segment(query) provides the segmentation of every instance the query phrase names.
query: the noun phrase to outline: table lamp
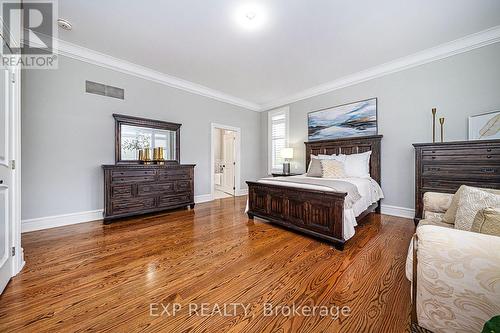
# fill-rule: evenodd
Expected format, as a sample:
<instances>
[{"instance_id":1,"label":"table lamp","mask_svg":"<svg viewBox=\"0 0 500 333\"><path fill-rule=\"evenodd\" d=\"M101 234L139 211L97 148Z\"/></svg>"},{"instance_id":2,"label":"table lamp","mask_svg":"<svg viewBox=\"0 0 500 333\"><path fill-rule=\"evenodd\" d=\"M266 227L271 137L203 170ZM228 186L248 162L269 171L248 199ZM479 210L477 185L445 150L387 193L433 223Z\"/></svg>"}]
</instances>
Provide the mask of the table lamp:
<instances>
[{"instance_id":1,"label":"table lamp","mask_svg":"<svg viewBox=\"0 0 500 333\"><path fill-rule=\"evenodd\" d=\"M290 160L293 159L293 148L283 148L281 151L281 157L285 159L285 163L283 163L283 174L288 175L290 174Z\"/></svg>"}]
</instances>

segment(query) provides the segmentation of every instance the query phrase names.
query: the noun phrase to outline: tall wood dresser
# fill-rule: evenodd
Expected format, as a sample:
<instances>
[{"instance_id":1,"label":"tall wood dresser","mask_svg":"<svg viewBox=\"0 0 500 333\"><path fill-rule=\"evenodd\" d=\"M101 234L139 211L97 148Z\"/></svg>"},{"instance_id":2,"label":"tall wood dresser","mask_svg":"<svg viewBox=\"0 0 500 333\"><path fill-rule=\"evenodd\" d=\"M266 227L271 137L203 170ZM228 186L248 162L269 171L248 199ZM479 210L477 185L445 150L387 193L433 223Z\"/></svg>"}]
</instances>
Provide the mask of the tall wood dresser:
<instances>
[{"instance_id":1,"label":"tall wood dresser","mask_svg":"<svg viewBox=\"0 0 500 333\"><path fill-rule=\"evenodd\" d=\"M500 140L486 140L482 141L463 141L440 143L426 143L412 144L415 148L415 217L416 221L422 218L423 210L423 193L431 192L455 193L461 185L467 185L479 187L500 189Z\"/></svg>"}]
</instances>

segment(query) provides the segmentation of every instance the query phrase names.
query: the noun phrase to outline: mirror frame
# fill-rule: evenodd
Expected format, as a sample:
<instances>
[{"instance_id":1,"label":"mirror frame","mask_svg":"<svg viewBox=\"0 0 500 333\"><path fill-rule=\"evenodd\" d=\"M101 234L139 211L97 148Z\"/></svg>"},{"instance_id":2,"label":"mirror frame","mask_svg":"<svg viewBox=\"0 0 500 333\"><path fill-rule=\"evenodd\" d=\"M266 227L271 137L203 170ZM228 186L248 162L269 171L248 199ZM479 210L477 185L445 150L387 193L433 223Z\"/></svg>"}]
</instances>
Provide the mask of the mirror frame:
<instances>
[{"instance_id":1,"label":"mirror frame","mask_svg":"<svg viewBox=\"0 0 500 333\"><path fill-rule=\"evenodd\" d=\"M115 121L115 164L140 164L140 160L121 160L121 125L127 125L151 128L175 131L176 133L175 140L176 138L175 147L175 160L166 160L165 163L180 163L180 128L182 124L167 122L163 121L137 117L118 114L113 114Z\"/></svg>"}]
</instances>

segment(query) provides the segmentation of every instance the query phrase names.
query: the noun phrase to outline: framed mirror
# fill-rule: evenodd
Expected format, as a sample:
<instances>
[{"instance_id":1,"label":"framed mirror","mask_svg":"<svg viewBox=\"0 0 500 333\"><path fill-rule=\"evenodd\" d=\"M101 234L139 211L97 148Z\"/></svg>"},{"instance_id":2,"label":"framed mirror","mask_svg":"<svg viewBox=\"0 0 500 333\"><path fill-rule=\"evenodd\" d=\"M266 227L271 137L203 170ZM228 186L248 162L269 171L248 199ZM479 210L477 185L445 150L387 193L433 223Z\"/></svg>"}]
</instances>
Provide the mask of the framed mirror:
<instances>
[{"instance_id":1,"label":"framed mirror","mask_svg":"<svg viewBox=\"0 0 500 333\"><path fill-rule=\"evenodd\" d=\"M139 150L149 148L152 152L154 148L163 148L163 156L166 163L180 163L180 130L181 124L129 116L117 114L113 114L115 121L115 158L116 164L139 164Z\"/></svg>"}]
</instances>

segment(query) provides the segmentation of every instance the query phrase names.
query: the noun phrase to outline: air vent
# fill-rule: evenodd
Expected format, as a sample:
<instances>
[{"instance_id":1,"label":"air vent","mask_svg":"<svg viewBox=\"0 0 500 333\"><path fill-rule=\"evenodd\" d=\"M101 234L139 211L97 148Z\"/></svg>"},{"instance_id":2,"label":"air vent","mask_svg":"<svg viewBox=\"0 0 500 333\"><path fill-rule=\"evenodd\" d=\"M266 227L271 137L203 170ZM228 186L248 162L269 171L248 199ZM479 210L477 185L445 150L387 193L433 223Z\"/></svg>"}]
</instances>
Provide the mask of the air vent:
<instances>
[{"instance_id":1,"label":"air vent","mask_svg":"<svg viewBox=\"0 0 500 333\"><path fill-rule=\"evenodd\" d=\"M90 81L86 81L86 92L88 93L100 95L115 98L122 99L123 101L124 97L124 89L123 89L116 87L105 85L103 84Z\"/></svg>"}]
</instances>

